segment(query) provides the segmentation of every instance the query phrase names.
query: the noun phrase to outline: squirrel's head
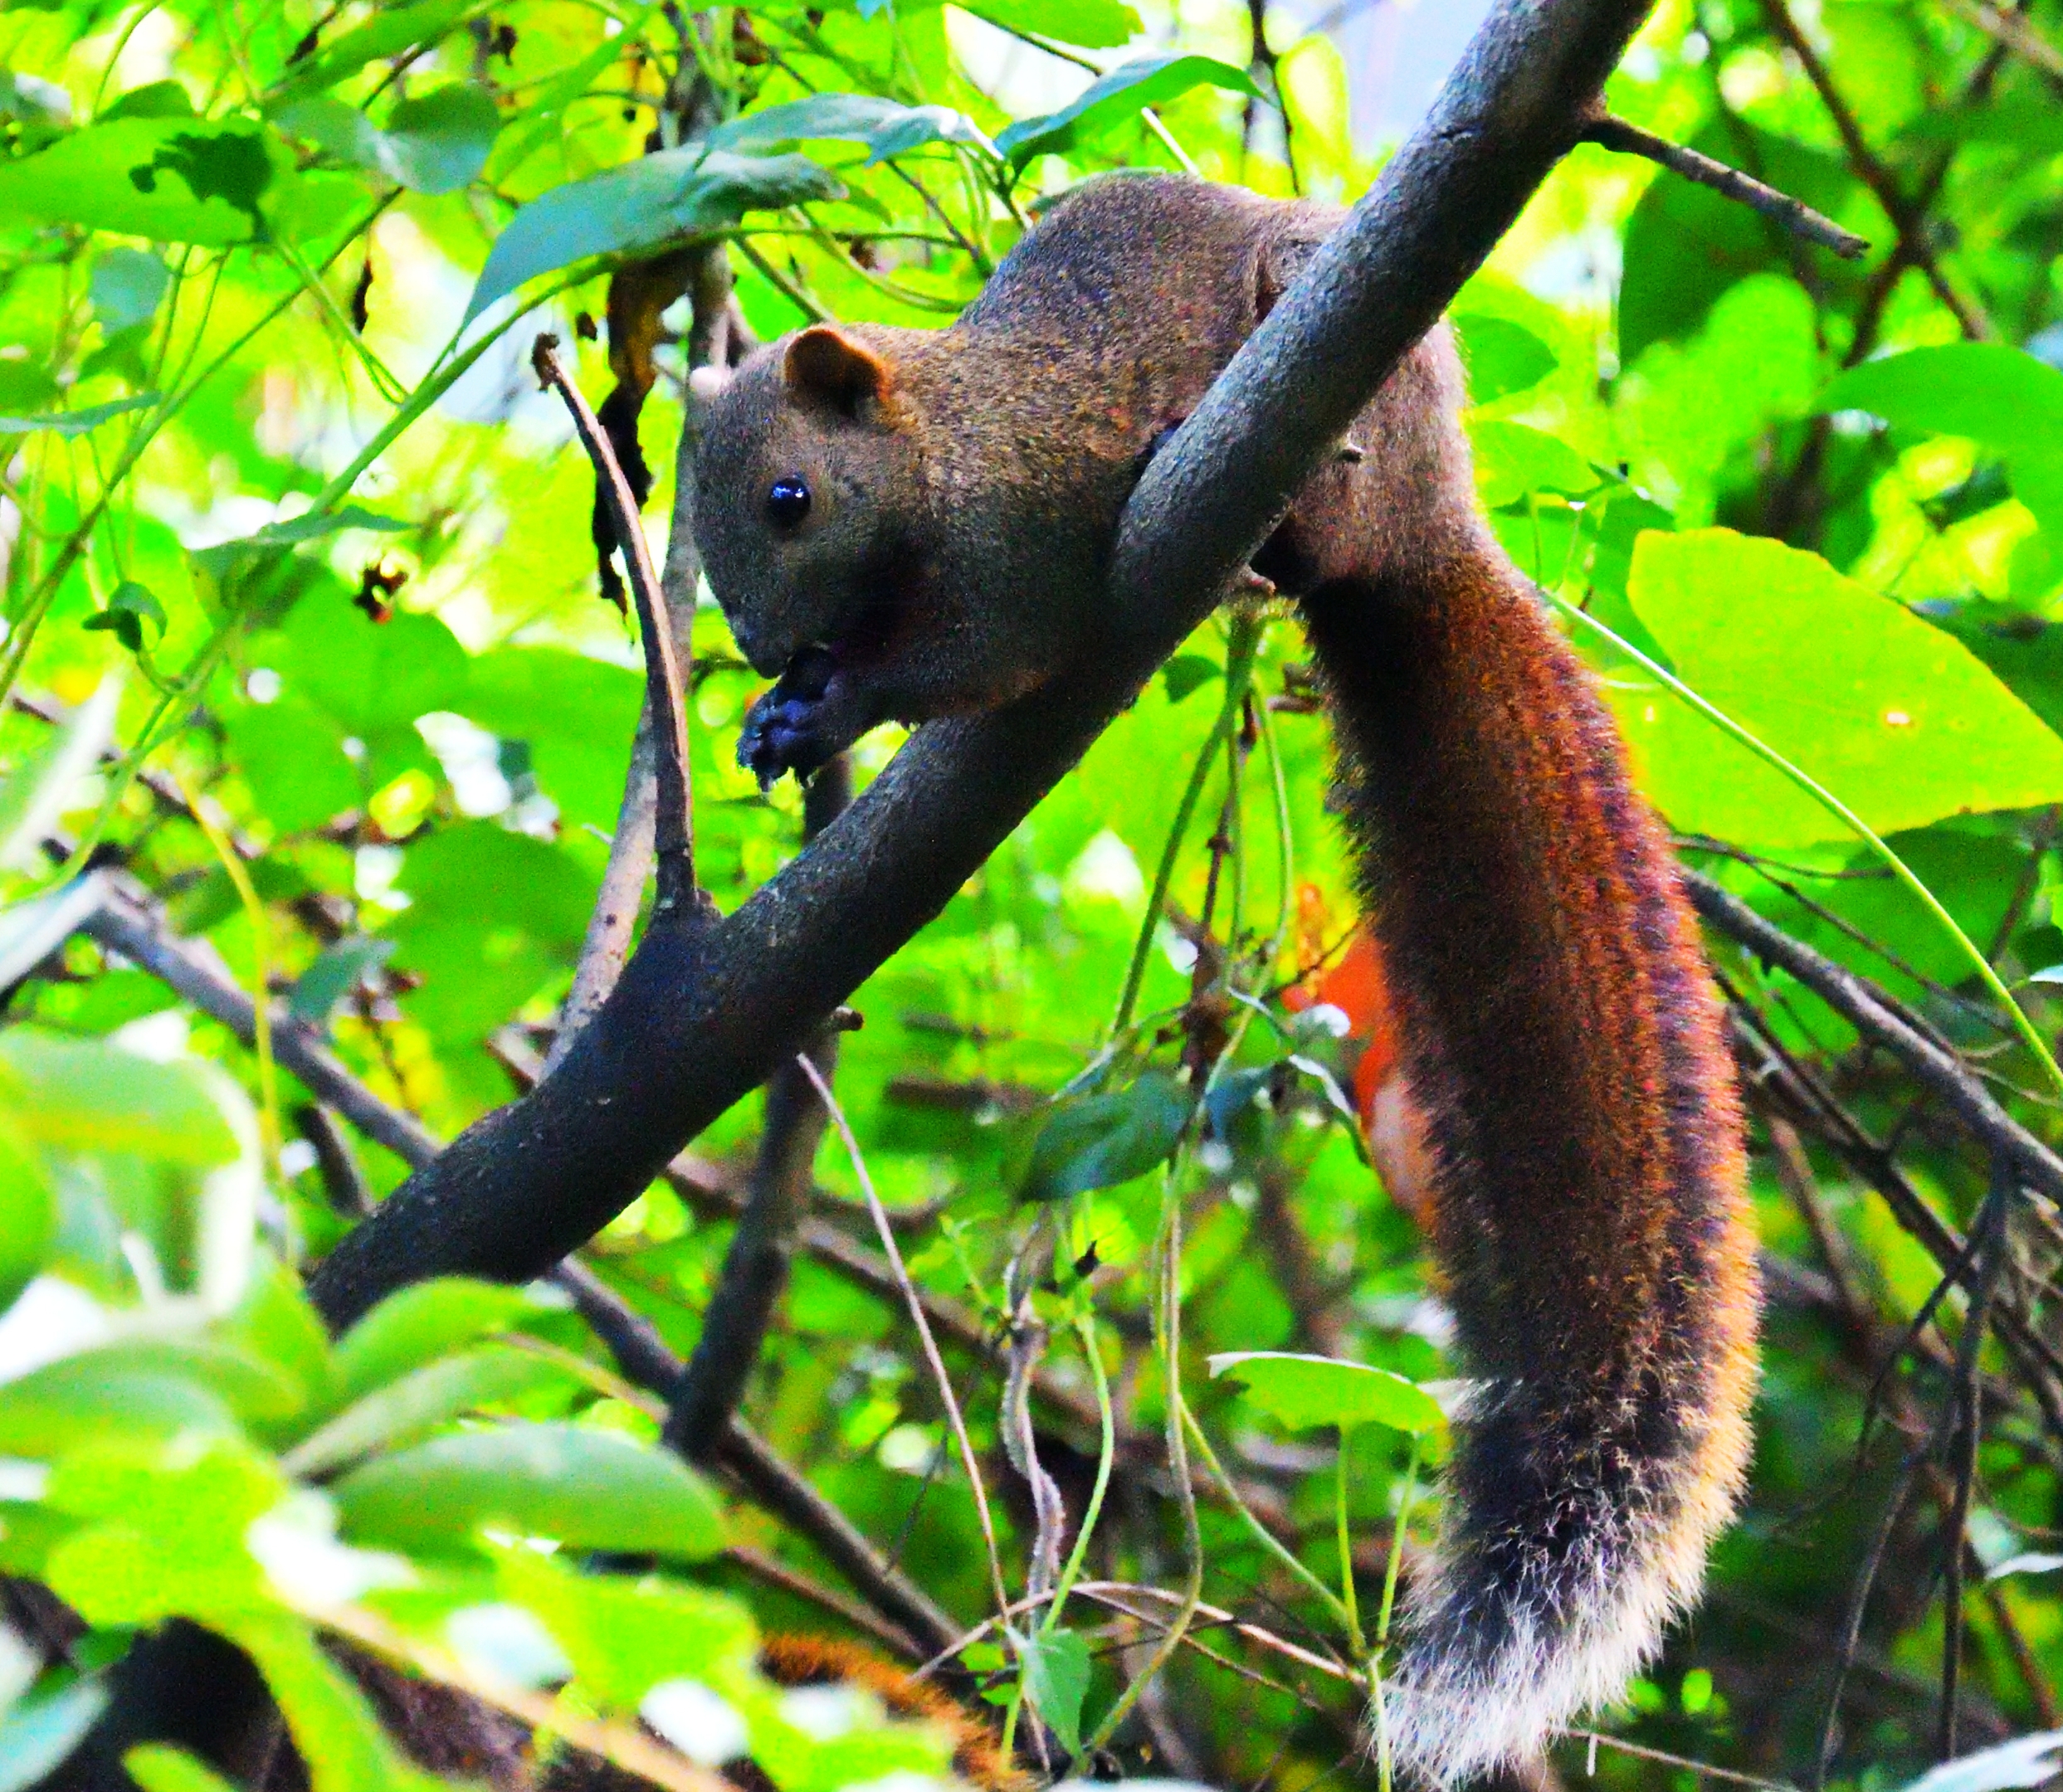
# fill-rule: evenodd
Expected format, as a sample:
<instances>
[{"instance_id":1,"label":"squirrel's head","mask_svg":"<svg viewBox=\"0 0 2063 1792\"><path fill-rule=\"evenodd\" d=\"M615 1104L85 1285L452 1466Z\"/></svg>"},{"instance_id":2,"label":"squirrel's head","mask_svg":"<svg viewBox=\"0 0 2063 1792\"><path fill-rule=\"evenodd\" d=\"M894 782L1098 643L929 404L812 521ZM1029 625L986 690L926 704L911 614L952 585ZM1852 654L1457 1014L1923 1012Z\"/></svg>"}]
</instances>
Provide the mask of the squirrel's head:
<instances>
[{"instance_id":1,"label":"squirrel's head","mask_svg":"<svg viewBox=\"0 0 2063 1792\"><path fill-rule=\"evenodd\" d=\"M905 551L917 518L923 477L914 411L886 354L867 338L880 333L815 325L759 349L730 376L710 402L695 464L694 533L712 589L731 623L739 649L763 675L778 674L803 649L839 647L871 628L893 564Z\"/></svg>"}]
</instances>

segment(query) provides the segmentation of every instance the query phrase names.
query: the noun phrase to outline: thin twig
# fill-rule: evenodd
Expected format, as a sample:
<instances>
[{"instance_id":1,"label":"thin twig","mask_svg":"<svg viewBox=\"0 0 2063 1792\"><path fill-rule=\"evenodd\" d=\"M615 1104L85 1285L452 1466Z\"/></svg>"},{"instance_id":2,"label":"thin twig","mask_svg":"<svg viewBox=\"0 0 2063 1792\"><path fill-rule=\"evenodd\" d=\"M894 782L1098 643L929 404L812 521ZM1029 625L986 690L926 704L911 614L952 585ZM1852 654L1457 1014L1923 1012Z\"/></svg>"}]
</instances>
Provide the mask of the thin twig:
<instances>
[{"instance_id":1,"label":"thin twig","mask_svg":"<svg viewBox=\"0 0 2063 1792\"><path fill-rule=\"evenodd\" d=\"M612 989L629 955L646 879L653 869L656 791L656 747L653 727L651 695L649 684L638 724L607 862L591 913L570 988L561 1009L558 1024L544 1062L544 1074L549 1074Z\"/></svg>"},{"instance_id":2,"label":"thin twig","mask_svg":"<svg viewBox=\"0 0 2063 1792\"><path fill-rule=\"evenodd\" d=\"M568 408L583 448L593 462L612 519L634 595L644 646L655 752L656 801L654 830L658 879L655 914L691 921L700 912L693 854L692 791L686 727L685 679L681 652L631 489L609 441L586 399L558 360L557 338L545 333L536 338L532 363L541 385L556 392Z\"/></svg>"},{"instance_id":3,"label":"thin twig","mask_svg":"<svg viewBox=\"0 0 2063 1792\"><path fill-rule=\"evenodd\" d=\"M1850 261L1861 257L1870 247L1867 240L1843 228L1804 202L1720 162L1607 113L1594 118L1583 131L1583 139L1614 152L1640 156L1753 209L1792 232Z\"/></svg>"},{"instance_id":4,"label":"thin twig","mask_svg":"<svg viewBox=\"0 0 2063 1792\"><path fill-rule=\"evenodd\" d=\"M2063 52L2041 36L2018 13L2002 11L1982 0L1946 0L1949 8L2002 46L2045 72L2053 79L2063 80Z\"/></svg>"},{"instance_id":5,"label":"thin twig","mask_svg":"<svg viewBox=\"0 0 2063 1792\"><path fill-rule=\"evenodd\" d=\"M967 1473L985 1544L993 1591L999 1613L1008 1606L995 1528L978 1463L953 1386L916 1288L906 1269L852 1128L829 1085L805 1055L795 1059L814 1087L841 1139L875 1223L884 1251L917 1331Z\"/></svg>"},{"instance_id":6,"label":"thin twig","mask_svg":"<svg viewBox=\"0 0 2063 1792\"><path fill-rule=\"evenodd\" d=\"M2002 1158L1995 1160L1991 1188L1970 1231L1977 1264L1958 1351L1953 1400L1957 1422L1953 1490L1944 1536L1944 1629L1941 1702L1937 1740L1937 1758L1944 1763L1956 1754L1961 1659L1963 1631L1963 1564L1968 1519L1983 1434L1983 1396L1978 1361L1999 1279L2008 1255L2006 1216L2017 1182L2011 1166Z\"/></svg>"},{"instance_id":7,"label":"thin twig","mask_svg":"<svg viewBox=\"0 0 2063 1792\"><path fill-rule=\"evenodd\" d=\"M1954 1111L1965 1127L1992 1152L2003 1155L2028 1183L2054 1200L2063 1200L2063 1162L2008 1114L1957 1057L1926 1038L1895 1014L1874 986L1774 926L1712 879L1687 869L1681 874L1686 894L1700 916L1761 958L1792 975L1875 1043L1895 1055L1914 1079Z\"/></svg>"}]
</instances>

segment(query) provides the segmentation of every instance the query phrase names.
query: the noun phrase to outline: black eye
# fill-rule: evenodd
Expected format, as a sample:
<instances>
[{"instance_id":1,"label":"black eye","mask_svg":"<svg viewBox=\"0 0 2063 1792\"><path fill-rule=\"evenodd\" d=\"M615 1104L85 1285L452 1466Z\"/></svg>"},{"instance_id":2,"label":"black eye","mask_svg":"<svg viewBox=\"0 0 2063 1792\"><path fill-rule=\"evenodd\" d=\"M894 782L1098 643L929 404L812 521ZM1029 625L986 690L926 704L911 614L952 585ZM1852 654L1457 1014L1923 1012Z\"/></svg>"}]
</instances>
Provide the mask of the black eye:
<instances>
[{"instance_id":1,"label":"black eye","mask_svg":"<svg viewBox=\"0 0 2063 1792\"><path fill-rule=\"evenodd\" d=\"M793 527L803 522L811 507L811 494L807 482L799 476L788 475L774 480L769 489L766 505L770 519L779 527Z\"/></svg>"}]
</instances>

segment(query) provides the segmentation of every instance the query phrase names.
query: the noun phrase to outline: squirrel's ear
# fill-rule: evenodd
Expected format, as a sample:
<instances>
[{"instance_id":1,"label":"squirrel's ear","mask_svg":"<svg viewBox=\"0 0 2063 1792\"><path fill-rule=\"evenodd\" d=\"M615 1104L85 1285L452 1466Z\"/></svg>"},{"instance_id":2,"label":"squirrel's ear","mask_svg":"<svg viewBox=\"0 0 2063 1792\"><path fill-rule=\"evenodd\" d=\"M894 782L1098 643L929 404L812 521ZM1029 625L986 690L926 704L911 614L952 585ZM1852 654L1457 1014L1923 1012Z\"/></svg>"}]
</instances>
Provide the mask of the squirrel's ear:
<instances>
[{"instance_id":1,"label":"squirrel's ear","mask_svg":"<svg viewBox=\"0 0 2063 1792\"><path fill-rule=\"evenodd\" d=\"M783 360L783 378L788 392L795 398L829 403L849 414L856 414L863 400L885 400L893 381L889 364L871 349L832 327L819 324L802 331L788 345Z\"/></svg>"}]
</instances>

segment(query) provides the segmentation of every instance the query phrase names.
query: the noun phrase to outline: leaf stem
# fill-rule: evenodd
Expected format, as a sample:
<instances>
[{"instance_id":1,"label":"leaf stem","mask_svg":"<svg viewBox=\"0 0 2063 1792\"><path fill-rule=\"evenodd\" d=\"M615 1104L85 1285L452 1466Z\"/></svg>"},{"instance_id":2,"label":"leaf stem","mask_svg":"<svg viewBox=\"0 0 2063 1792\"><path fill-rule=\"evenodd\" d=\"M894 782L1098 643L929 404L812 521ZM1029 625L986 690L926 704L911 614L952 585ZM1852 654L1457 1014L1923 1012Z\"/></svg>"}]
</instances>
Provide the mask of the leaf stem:
<instances>
[{"instance_id":1,"label":"leaf stem","mask_svg":"<svg viewBox=\"0 0 2063 1792\"><path fill-rule=\"evenodd\" d=\"M1243 613L1234 616L1228 637L1223 707L1202 751L1199 753L1181 798L1159 861L1149 903L1136 939L1118 1010L1110 1030L1114 1039L1129 1026L1139 998L1155 934L1164 909L1176 864L1221 740L1236 724L1251 676L1261 631L1260 621Z\"/></svg>"}]
</instances>

